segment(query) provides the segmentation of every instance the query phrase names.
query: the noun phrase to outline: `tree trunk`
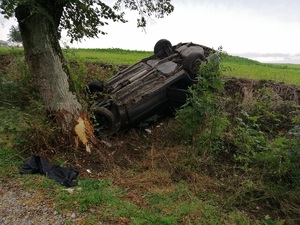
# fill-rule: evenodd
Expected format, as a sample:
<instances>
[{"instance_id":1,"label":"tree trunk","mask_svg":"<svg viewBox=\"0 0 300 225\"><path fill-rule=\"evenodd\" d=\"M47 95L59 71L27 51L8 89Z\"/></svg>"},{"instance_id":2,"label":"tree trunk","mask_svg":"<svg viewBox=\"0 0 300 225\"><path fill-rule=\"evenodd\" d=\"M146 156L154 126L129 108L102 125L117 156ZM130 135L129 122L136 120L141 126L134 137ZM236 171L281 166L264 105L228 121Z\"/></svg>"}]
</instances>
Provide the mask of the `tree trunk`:
<instances>
[{"instance_id":1,"label":"tree trunk","mask_svg":"<svg viewBox=\"0 0 300 225\"><path fill-rule=\"evenodd\" d=\"M75 94L70 90L68 72L58 39L57 26L48 16L38 13L30 14L26 7L20 6L16 8L16 14L19 24L20 31L22 36L26 62L33 77L35 84L38 88L46 108L50 114L54 116L56 121L65 134L75 136L75 126L79 124L79 119L85 121L86 118L80 118L83 114L83 110L81 105L77 99Z\"/></svg>"}]
</instances>

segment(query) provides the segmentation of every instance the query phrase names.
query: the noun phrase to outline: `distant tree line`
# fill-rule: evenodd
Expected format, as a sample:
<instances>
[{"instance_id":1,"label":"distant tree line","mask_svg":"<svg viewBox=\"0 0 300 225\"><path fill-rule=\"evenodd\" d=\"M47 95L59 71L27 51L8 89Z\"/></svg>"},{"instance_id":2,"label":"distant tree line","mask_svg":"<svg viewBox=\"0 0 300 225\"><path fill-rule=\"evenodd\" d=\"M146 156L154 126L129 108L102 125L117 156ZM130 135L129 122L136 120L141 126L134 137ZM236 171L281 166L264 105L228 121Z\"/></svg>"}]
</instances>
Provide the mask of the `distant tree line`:
<instances>
[{"instance_id":1,"label":"distant tree line","mask_svg":"<svg viewBox=\"0 0 300 225\"><path fill-rule=\"evenodd\" d=\"M0 46L8 46L9 45L7 41L0 40Z\"/></svg>"},{"instance_id":2,"label":"distant tree line","mask_svg":"<svg viewBox=\"0 0 300 225\"><path fill-rule=\"evenodd\" d=\"M16 46L22 45L22 39L20 31L18 26L11 26L11 28L9 29L8 40L6 40L8 41L0 40L0 46L9 46L10 42L11 43L14 45L18 45Z\"/></svg>"}]
</instances>

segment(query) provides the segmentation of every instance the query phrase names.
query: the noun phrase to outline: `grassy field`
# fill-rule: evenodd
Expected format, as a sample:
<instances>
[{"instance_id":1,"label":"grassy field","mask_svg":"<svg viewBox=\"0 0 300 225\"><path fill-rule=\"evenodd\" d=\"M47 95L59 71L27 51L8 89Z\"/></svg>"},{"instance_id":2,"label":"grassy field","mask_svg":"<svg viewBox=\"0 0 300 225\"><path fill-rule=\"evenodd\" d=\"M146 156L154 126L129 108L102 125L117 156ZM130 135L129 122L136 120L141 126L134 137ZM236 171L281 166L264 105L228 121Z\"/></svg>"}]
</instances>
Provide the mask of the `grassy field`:
<instances>
[{"instance_id":1,"label":"grassy field","mask_svg":"<svg viewBox=\"0 0 300 225\"><path fill-rule=\"evenodd\" d=\"M184 139L182 131L176 129L177 119L170 119L150 128L151 133L144 130L133 129L110 139L89 155L81 152L61 150L65 147L54 127L49 121L40 99L32 93L32 82L24 61L23 50L19 48L0 48L0 55L11 54L16 57L6 70L0 68L0 182L16 182L22 189L35 191L39 197L48 199L60 214L67 215L76 212L83 220L75 222L70 220L66 224L137 224L153 225L212 224L239 224L243 225L258 224L268 225L295 224L300 220L290 215L300 215L299 174L287 177L296 181L291 184L286 184L283 178L287 170L298 172L287 152L291 147L294 152L299 152L299 141L285 139L285 129L295 125L290 136L300 135L300 118L296 116L299 109L290 103L284 104L280 102L273 108L269 108L274 99L267 94L259 93L266 98L261 102L257 99L253 102L245 102L236 105L233 99L225 97L221 100L230 102L230 115L238 125L234 135L231 125L226 132L226 136L235 148L233 152L227 151L226 146L216 158L207 151L195 147L192 138ZM222 74L231 76L255 79L271 80L300 85L300 65L266 64L243 58L225 55L222 59ZM77 187L69 190L44 176L23 176L18 173L18 169L29 153L45 153L51 157L56 165L64 166L81 165L81 170ZM152 52L121 50L123 49L64 49L66 60L83 65L87 63L105 63L115 65L131 65L152 54ZM97 159L102 151L109 151L117 164L109 171L101 171L101 164ZM86 69L84 65L77 74L75 82L85 84ZM193 138L217 121L222 122L217 114L212 120L194 133ZM289 117L276 110L286 110L293 113L293 125ZM217 148L221 141L212 136L212 142ZM248 166L242 167L233 160L238 160ZM201 103L214 107L209 105L211 97ZM277 131L277 125L279 137L273 137ZM284 126L280 127L280 121L284 121ZM297 161L300 154L294 156ZM264 127L267 130L256 130ZM210 131L217 133L218 129Z\"/></svg>"},{"instance_id":2,"label":"grassy field","mask_svg":"<svg viewBox=\"0 0 300 225\"><path fill-rule=\"evenodd\" d=\"M248 78L255 79L273 80L279 82L283 82L289 84L293 84L300 85L300 65L294 64L280 64L260 63L256 61L247 59L245 58L229 56L225 56L221 64L227 69L222 73L225 75L230 75L238 77Z\"/></svg>"},{"instance_id":3,"label":"grassy field","mask_svg":"<svg viewBox=\"0 0 300 225\"><path fill-rule=\"evenodd\" d=\"M260 63L256 61L240 57L228 56L224 56L222 61L222 65L224 69L223 74L237 77L241 77L254 79L258 79L273 80L279 82L283 82L289 84L293 84L300 85L300 65L292 64L274 64ZM83 61L94 62L102 62L109 63L117 65L131 65L139 61L144 58L149 56L153 54L153 52L141 51L131 51L119 49L70 49L65 51L67 60L77 60L79 59Z\"/></svg>"},{"instance_id":4,"label":"grassy field","mask_svg":"<svg viewBox=\"0 0 300 225\"><path fill-rule=\"evenodd\" d=\"M289 84L293 84L300 85L300 65L294 64L278 64L262 63L252 60L240 57L225 55L222 60L223 71L223 75L227 75L246 78L255 79L273 80L279 82L283 82ZM116 65L132 65L140 60L153 54L153 52L145 51L133 51L118 49L65 49L64 52L66 59L70 61L93 62L101 62ZM24 51L20 48L0 48L0 54L10 54L21 55Z\"/></svg>"},{"instance_id":5,"label":"grassy field","mask_svg":"<svg viewBox=\"0 0 300 225\"><path fill-rule=\"evenodd\" d=\"M67 49L69 50L64 50L65 55L67 59L71 61L73 60L77 60L79 59L85 62L101 62L113 64L118 65L131 65L141 60L142 59L147 57L154 53L150 52L144 51L131 51L119 49Z\"/></svg>"}]
</instances>

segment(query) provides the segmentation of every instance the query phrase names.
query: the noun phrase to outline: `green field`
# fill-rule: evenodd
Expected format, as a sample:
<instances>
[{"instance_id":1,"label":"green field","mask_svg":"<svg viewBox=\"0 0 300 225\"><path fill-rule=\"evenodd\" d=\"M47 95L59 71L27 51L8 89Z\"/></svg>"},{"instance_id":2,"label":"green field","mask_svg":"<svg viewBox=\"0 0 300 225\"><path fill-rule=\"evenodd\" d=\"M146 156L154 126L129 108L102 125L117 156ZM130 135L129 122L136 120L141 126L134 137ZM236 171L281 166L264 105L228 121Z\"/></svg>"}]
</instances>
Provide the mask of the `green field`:
<instances>
[{"instance_id":1,"label":"green field","mask_svg":"<svg viewBox=\"0 0 300 225\"><path fill-rule=\"evenodd\" d=\"M85 62L103 62L118 65L131 65L139 61L144 58L149 57L152 53L153 52L141 51L133 51L118 49L67 49L69 50L64 50L65 55L68 60L72 61L80 59L81 60Z\"/></svg>"},{"instance_id":2,"label":"green field","mask_svg":"<svg viewBox=\"0 0 300 225\"><path fill-rule=\"evenodd\" d=\"M289 84L293 84L300 85L300 65L294 64L278 64L262 63L244 58L231 56L227 56L223 58L222 65L228 69L222 73L225 75L230 75L238 77L256 79L273 80L279 82L283 82Z\"/></svg>"},{"instance_id":3,"label":"green field","mask_svg":"<svg viewBox=\"0 0 300 225\"><path fill-rule=\"evenodd\" d=\"M294 64L278 64L262 63L252 60L235 56L225 55L222 59L223 75L227 75L246 78L255 79L273 80L279 82L283 82L289 84L293 84L300 85L300 65ZM140 60L153 54L153 52L145 51L134 51L118 49L64 49L65 58L69 61L94 62L99 62L117 65L132 65ZM12 54L19 55L23 53L22 48L0 48L0 54Z\"/></svg>"},{"instance_id":4,"label":"green field","mask_svg":"<svg viewBox=\"0 0 300 225\"><path fill-rule=\"evenodd\" d=\"M222 60L222 65L224 69L223 75L227 75L246 78L257 79L273 80L279 82L283 82L289 84L293 84L300 85L300 65L292 64L270 64L262 63L244 58L235 56L224 56ZM153 52L143 51L133 51L118 49L70 49L65 51L65 55L68 60L77 60L79 59L86 62L102 62L114 64L119 65L131 65L139 61L144 58L149 56L153 54Z\"/></svg>"}]
</instances>

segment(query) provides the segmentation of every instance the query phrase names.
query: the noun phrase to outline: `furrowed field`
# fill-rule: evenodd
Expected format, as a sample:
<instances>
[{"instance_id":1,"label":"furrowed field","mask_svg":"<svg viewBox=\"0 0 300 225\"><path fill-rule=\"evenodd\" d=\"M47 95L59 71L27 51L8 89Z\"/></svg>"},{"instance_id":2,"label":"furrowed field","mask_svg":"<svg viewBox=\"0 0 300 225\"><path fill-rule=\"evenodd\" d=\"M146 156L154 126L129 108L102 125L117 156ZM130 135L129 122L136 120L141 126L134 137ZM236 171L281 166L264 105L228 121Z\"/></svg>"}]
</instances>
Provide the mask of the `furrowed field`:
<instances>
[{"instance_id":1,"label":"furrowed field","mask_svg":"<svg viewBox=\"0 0 300 225\"><path fill-rule=\"evenodd\" d=\"M12 182L21 189L33 191L41 198L46 198L49 203L59 214L66 215L76 213L76 218L70 218L67 224L232 224L257 224L272 225L300 223L300 111L299 103L300 95L300 65L266 64L243 58L222 54L220 82L217 91L198 96L203 92L203 86L197 85L191 90L192 96L187 107L182 109L173 117L166 117L145 129L133 128L103 140L103 145L89 153L81 149L70 149L61 142L58 129L48 118L24 61L23 50L15 48L0 48L0 185ZM121 68L131 65L153 54L152 52L123 50L119 49L65 49L64 53L69 65L72 83L78 97L83 105L87 105L84 93L85 84L93 80L105 80L112 76ZM40 155L61 166L75 167L79 172L78 186L70 191L44 176L19 175L19 167L26 158L33 155ZM109 158L103 159L103 152L108 153ZM30 200L32 205L39 198Z\"/></svg>"}]
</instances>

